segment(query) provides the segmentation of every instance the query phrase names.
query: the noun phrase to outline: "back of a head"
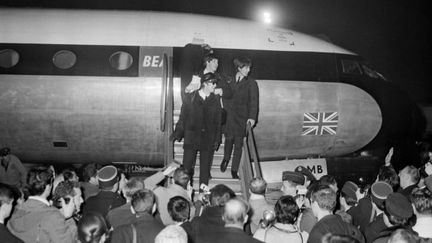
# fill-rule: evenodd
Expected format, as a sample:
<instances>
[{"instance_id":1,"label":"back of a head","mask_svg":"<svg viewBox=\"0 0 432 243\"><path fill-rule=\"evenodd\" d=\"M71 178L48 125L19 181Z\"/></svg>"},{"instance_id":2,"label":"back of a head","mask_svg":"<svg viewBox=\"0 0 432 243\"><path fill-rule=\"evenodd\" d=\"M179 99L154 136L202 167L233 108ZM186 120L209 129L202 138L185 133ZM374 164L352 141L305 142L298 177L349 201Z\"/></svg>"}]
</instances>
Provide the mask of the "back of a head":
<instances>
[{"instance_id":1,"label":"back of a head","mask_svg":"<svg viewBox=\"0 0 432 243\"><path fill-rule=\"evenodd\" d=\"M408 243L419 242L419 239L413 232L406 229L398 229L394 231L393 232L390 236L387 242L390 243Z\"/></svg>"},{"instance_id":2,"label":"back of a head","mask_svg":"<svg viewBox=\"0 0 432 243\"><path fill-rule=\"evenodd\" d=\"M11 153L11 149L7 147L4 147L0 149L0 157L4 157L10 154Z\"/></svg>"},{"instance_id":3,"label":"back of a head","mask_svg":"<svg viewBox=\"0 0 432 243\"><path fill-rule=\"evenodd\" d=\"M334 176L330 175L326 175L322 176L319 180L320 184L325 185L333 185L337 183L337 182Z\"/></svg>"},{"instance_id":4,"label":"back of a head","mask_svg":"<svg viewBox=\"0 0 432 243\"><path fill-rule=\"evenodd\" d=\"M9 203L14 200L14 192L12 187L6 184L0 183L0 206L4 203Z\"/></svg>"},{"instance_id":5,"label":"back of a head","mask_svg":"<svg viewBox=\"0 0 432 243\"><path fill-rule=\"evenodd\" d=\"M226 225L227 224L244 224L247 216L248 210L249 209L247 204L243 201L239 199L234 198L227 201L224 206L223 215L223 219Z\"/></svg>"},{"instance_id":6,"label":"back of a head","mask_svg":"<svg viewBox=\"0 0 432 243\"><path fill-rule=\"evenodd\" d=\"M108 233L108 228L105 219L99 214L93 212L89 212L89 213L84 214L82 218L79 221L77 227L78 233L78 237L81 243L99 243L101 239L104 235Z\"/></svg>"},{"instance_id":7,"label":"back of a head","mask_svg":"<svg viewBox=\"0 0 432 243\"><path fill-rule=\"evenodd\" d=\"M360 243L358 240L348 235L342 235L336 234L328 233L322 237L321 242L322 243Z\"/></svg>"},{"instance_id":8,"label":"back of a head","mask_svg":"<svg viewBox=\"0 0 432 243\"><path fill-rule=\"evenodd\" d=\"M75 192L74 188L79 188L79 183L74 181L63 181L61 182L60 182L53 193L53 205L57 207L60 207L60 203L59 199L62 198L64 198L67 204L69 202L67 198L67 197L71 197L75 196Z\"/></svg>"},{"instance_id":9,"label":"back of a head","mask_svg":"<svg viewBox=\"0 0 432 243\"><path fill-rule=\"evenodd\" d=\"M87 164L83 167L82 172L82 181L87 182L91 181L90 180L90 178L98 176L97 175L97 171L96 164Z\"/></svg>"},{"instance_id":10,"label":"back of a head","mask_svg":"<svg viewBox=\"0 0 432 243\"><path fill-rule=\"evenodd\" d=\"M170 199L169 200L167 207L168 208L168 212L172 219L176 222L184 222L188 220L189 219L190 211L190 204L188 200L183 197L179 196L175 196Z\"/></svg>"},{"instance_id":11,"label":"back of a head","mask_svg":"<svg viewBox=\"0 0 432 243\"><path fill-rule=\"evenodd\" d=\"M173 178L175 184L179 185L184 188L187 188L187 186L190 180L190 175L188 171L183 167L178 167L174 172Z\"/></svg>"},{"instance_id":12,"label":"back of a head","mask_svg":"<svg viewBox=\"0 0 432 243\"><path fill-rule=\"evenodd\" d=\"M395 171L393 167L389 166L382 166L379 171L378 176L378 180L386 182L392 186L393 190L395 190L399 184L399 178L396 171Z\"/></svg>"},{"instance_id":13,"label":"back of a head","mask_svg":"<svg viewBox=\"0 0 432 243\"><path fill-rule=\"evenodd\" d=\"M426 188L415 188L412 192L410 196L411 201L414 207L419 214L432 216L432 192L431 192Z\"/></svg>"},{"instance_id":14,"label":"back of a head","mask_svg":"<svg viewBox=\"0 0 432 243\"><path fill-rule=\"evenodd\" d=\"M251 192L255 194L264 195L266 191L267 187L267 184L265 180L261 178L253 178L250 183L250 188Z\"/></svg>"},{"instance_id":15,"label":"back of a head","mask_svg":"<svg viewBox=\"0 0 432 243\"><path fill-rule=\"evenodd\" d=\"M51 170L45 167L37 167L33 168L28 172L27 181L29 192L31 196L41 195L45 190L46 186L51 185L53 181L53 175Z\"/></svg>"},{"instance_id":16,"label":"back of a head","mask_svg":"<svg viewBox=\"0 0 432 243\"><path fill-rule=\"evenodd\" d=\"M299 214L300 210L293 196L283 196L276 202L275 207L276 221L283 224L294 224Z\"/></svg>"},{"instance_id":17,"label":"back of a head","mask_svg":"<svg viewBox=\"0 0 432 243\"><path fill-rule=\"evenodd\" d=\"M168 225L161 231L158 234L155 238L155 243L187 243L188 241L187 233L185 231L181 226L175 225Z\"/></svg>"},{"instance_id":18,"label":"back of a head","mask_svg":"<svg viewBox=\"0 0 432 243\"><path fill-rule=\"evenodd\" d=\"M128 198L126 199L131 199L133 194L137 191L143 189L144 189L144 182L139 179L140 178L132 177L126 183L122 190L123 192L124 197Z\"/></svg>"},{"instance_id":19,"label":"back of a head","mask_svg":"<svg viewBox=\"0 0 432 243\"><path fill-rule=\"evenodd\" d=\"M153 192L147 189L143 189L135 192L132 196L132 198L131 203L133 208L137 214L147 213L151 214L152 212L153 206L155 203L155 196Z\"/></svg>"},{"instance_id":20,"label":"back of a head","mask_svg":"<svg viewBox=\"0 0 432 243\"><path fill-rule=\"evenodd\" d=\"M215 186L210 190L210 201L212 206L224 206L227 201L231 199L236 197L236 196L233 190L227 186L223 184L219 184Z\"/></svg>"},{"instance_id":21,"label":"back of a head","mask_svg":"<svg viewBox=\"0 0 432 243\"><path fill-rule=\"evenodd\" d=\"M323 210L326 210L332 212L336 206L336 192L327 185L319 185L318 187L314 188L314 191L312 191L311 198L311 202L317 202L318 206Z\"/></svg>"},{"instance_id":22,"label":"back of a head","mask_svg":"<svg viewBox=\"0 0 432 243\"><path fill-rule=\"evenodd\" d=\"M415 167L411 165L407 166L402 170L409 176L409 178L412 183L418 183L419 179L420 179L420 175L419 170Z\"/></svg>"}]
</instances>

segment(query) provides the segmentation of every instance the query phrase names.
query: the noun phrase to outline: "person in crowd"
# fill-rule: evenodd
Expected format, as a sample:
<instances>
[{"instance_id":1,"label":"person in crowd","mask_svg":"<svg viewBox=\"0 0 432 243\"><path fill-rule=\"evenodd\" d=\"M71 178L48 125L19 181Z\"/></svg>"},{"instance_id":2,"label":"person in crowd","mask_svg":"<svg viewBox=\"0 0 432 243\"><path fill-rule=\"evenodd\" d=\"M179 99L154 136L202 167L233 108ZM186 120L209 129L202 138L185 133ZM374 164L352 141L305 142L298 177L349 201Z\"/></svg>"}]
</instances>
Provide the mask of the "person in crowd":
<instances>
[{"instance_id":1,"label":"person in crowd","mask_svg":"<svg viewBox=\"0 0 432 243\"><path fill-rule=\"evenodd\" d=\"M133 194L131 203L135 212L136 212L137 218L136 222L128 225L123 225L118 227L113 231L111 243L130 243L134 242L143 243L153 243L158 233L164 228L163 224L154 218L153 215L156 211L156 199L154 194L151 190L143 189L138 191Z\"/></svg>"},{"instance_id":2,"label":"person in crowd","mask_svg":"<svg viewBox=\"0 0 432 243\"><path fill-rule=\"evenodd\" d=\"M284 171L282 174L282 185L281 190L283 195L289 195L295 197L297 194L297 190L298 186L303 185L304 185L305 181L305 178L302 173L290 171Z\"/></svg>"},{"instance_id":3,"label":"person in crowd","mask_svg":"<svg viewBox=\"0 0 432 243\"><path fill-rule=\"evenodd\" d=\"M355 183L351 181L346 181L341 190L341 193L339 199L341 209L335 212L344 220L344 221L348 223L352 223L352 216L347 212L352 208L356 206L358 202L357 199L359 188Z\"/></svg>"},{"instance_id":4,"label":"person in crowd","mask_svg":"<svg viewBox=\"0 0 432 243\"><path fill-rule=\"evenodd\" d=\"M78 238L81 243L105 243L109 236L109 229L105 220L101 215L97 213L89 212L80 219L78 223Z\"/></svg>"},{"instance_id":5,"label":"person in crowd","mask_svg":"<svg viewBox=\"0 0 432 243\"><path fill-rule=\"evenodd\" d=\"M318 221L316 217L313 213L311 206L311 199L312 193L319 185L320 187L319 181L316 181L310 185L307 190L304 200L304 208L301 212L296 224L300 227L300 231L310 233L313 227L316 223Z\"/></svg>"},{"instance_id":6,"label":"person in crowd","mask_svg":"<svg viewBox=\"0 0 432 243\"><path fill-rule=\"evenodd\" d=\"M98 181L99 187L101 191L95 196L89 198L85 201L83 209L83 214L91 211L99 213L105 218L110 210L121 206L126 203L125 199L120 196L117 192L119 188L119 175L118 171L116 167L111 165L107 165L109 166L105 166L98 171Z\"/></svg>"},{"instance_id":7,"label":"person in crowd","mask_svg":"<svg viewBox=\"0 0 432 243\"><path fill-rule=\"evenodd\" d=\"M27 171L18 157L12 154L10 148L6 147L0 149L0 183L4 183L18 188L24 187L26 184L27 175Z\"/></svg>"},{"instance_id":8,"label":"person in crowd","mask_svg":"<svg viewBox=\"0 0 432 243\"><path fill-rule=\"evenodd\" d=\"M14 198L14 194L11 186L1 183L0 184L0 236L1 242L12 243L23 243L23 241L12 234L11 233L5 226L5 221L10 215L12 211L13 207Z\"/></svg>"},{"instance_id":9,"label":"person in crowd","mask_svg":"<svg viewBox=\"0 0 432 243\"><path fill-rule=\"evenodd\" d=\"M364 238L359 229L352 225L343 221L338 215L334 215L333 211L336 205L336 193L333 189L328 186L324 185L320 185L312 191L311 202L311 207L314 214L317 217L318 221L313 228L310 234L307 242L312 243L321 242L322 237L328 233L336 234L347 235L351 236L357 239L361 242L364 242Z\"/></svg>"},{"instance_id":10,"label":"person in crowd","mask_svg":"<svg viewBox=\"0 0 432 243\"><path fill-rule=\"evenodd\" d=\"M201 86L199 90L185 96L182 106L179 119L176 125L175 130L171 136L171 139L180 141L184 136L184 147L183 165L189 173L192 179L198 150L200 153L200 175L199 184L208 185L210 173L210 167L212 162L214 150L218 148L221 142L221 106L219 100L214 93L218 81L214 73L206 73L201 78Z\"/></svg>"},{"instance_id":11,"label":"person in crowd","mask_svg":"<svg viewBox=\"0 0 432 243\"><path fill-rule=\"evenodd\" d=\"M66 203L67 202L71 199L74 206L73 211L71 212L63 212L63 215L68 215L66 218L69 220L69 214L73 214L70 216L78 216L81 211L81 206L84 201L82 197L82 194L81 189L78 182L74 181L63 181L58 184L58 185L54 192L52 197L53 201L53 205L60 209L62 211L66 210L70 210L70 208L69 207L63 208L63 206L61 202L62 197Z\"/></svg>"},{"instance_id":12,"label":"person in crowd","mask_svg":"<svg viewBox=\"0 0 432 243\"><path fill-rule=\"evenodd\" d=\"M366 230L365 235L367 242L376 242L378 243L383 242L383 243L387 242L390 236L395 230L400 228L409 229L411 226L412 221L411 221L413 214L413 208L411 204L407 198L403 194L399 193L391 193L385 201L385 210L383 215L384 223L386 227L379 231L375 231L374 234L369 234L374 231ZM372 225L371 223L368 227Z\"/></svg>"},{"instance_id":13,"label":"person in crowd","mask_svg":"<svg viewBox=\"0 0 432 243\"><path fill-rule=\"evenodd\" d=\"M245 233L243 229L245 224L248 220L248 205L243 201L239 199L234 198L227 201L224 206L222 210L222 214L223 226L221 227L213 228L204 234L199 234L195 242L223 243L229 242L244 243L249 243L262 242Z\"/></svg>"},{"instance_id":14,"label":"person in crowd","mask_svg":"<svg viewBox=\"0 0 432 243\"><path fill-rule=\"evenodd\" d=\"M377 222L373 224L383 225L383 220L384 202L388 195L392 193L393 189L391 185L386 182L382 181L378 181L373 183L370 190L370 196L362 198L359 202L357 206L351 208L348 212L352 217L352 221L354 225L359 227L362 232L365 232L366 227L375 220ZM379 226L374 226L375 228Z\"/></svg>"},{"instance_id":15,"label":"person in crowd","mask_svg":"<svg viewBox=\"0 0 432 243\"><path fill-rule=\"evenodd\" d=\"M168 212L170 216L173 221L173 224L180 225L190 220L191 205L189 200L181 196L173 196L175 197L170 198L167 205Z\"/></svg>"},{"instance_id":16,"label":"person in crowd","mask_svg":"<svg viewBox=\"0 0 432 243\"><path fill-rule=\"evenodd\" d=\"M257 82L249 75L252 64L251 60L246 57L238 57L233 61L236 72L235 76L228 79L228 83L229 83L233 92L233 95L231 99L224 100L224 107L227 112L226 122L224 132L225 136L224 153L224 157L220 167L221 171L225 172L230 160L233 149L234 148L231 170L231 174L233 178L238 178L238 171L242 153L243 139L246 135L247 124L254 127L258 117L259 101L259 94Z\"/></svg>"},{"instance_id":17,"label":"person in crowd","mask_svg":"<svg viewBox=\"0 0 432 243\"><path fill-rule=\"evenodd\" d=\"M420 178L419 170L415 167L411 165L404 167L399 173L399 182L400 188L399 192L409 199L409 197L413 189L416 188Z\"/></svg>"},{"instance_id":18,"label":"person in crowd","mask_svg":"<svg viewBox=\"0 0 432 243\"><path fill-rule=\"evenodd\" d=\"M61 211L56 208L51 206L47 199L51 194L53 179L52 171L44 167L37 167L31 169L28 174L28 184L30 196L26 202L16 208L8 223L8 227L12 234L26 242L63 242L61 243L75 242L77 230L74 220L66 220L71 217L75 209L74 201L71 195L67 196L68 200L60 198Z\"/></svg>"},{"instance_id":19,"label":"person in crowd","mask_svg":"<svg viewBox=\"0 0 432 243\"><path fill-rule=\"evenodd\" d=\"M155 239L155 243L187 243L188 241L187 234L183 228L177 225L168 225L157 235Z\"/></svg>"},{"instance_id":20,"label":"person in crowd","mask_svg":"<svg viewBox=\"0 0 432 243\"><path fill-rule=\"evenodd\" d=\"M134 177L127 181L122 191L122 195L126 198L126 204L110 210L107 215L107 219L110 226L114 229L121 225L130 224L136 221L136 217L135 213L131 204L132 196L137 191L144 189L144 183L137 178Z\"/></svg>"},{"instance_id":21,"label":"person in crowd","mask_svg":"<svg viewBox=\"0 0 432 243\"><path fill-rule=\"evenodd\" d=\"M306 232L300 232L299 228L295 224L297 219L299 215L300 210L295 200L292 196L282 196L277 202L275 206L276 219L275 224L267 228L260 228L255 232L254 237L259 240L267 243L290 242L296 242L301 243L307 241L308 235Z\"/></svg>"},{"instance_id":22,"label":"person in crowd","mask_svg":"<svg viewBox=\"0 0 432 243\"><path fill-rule=\"evenodd\" d=\"M210 205L204 207L200 216L195 216L192 220L181 225L185 230L188 234L188 238L193 242L200 242L195 240L202 235L206 235L215 228L223 227L224 223L222 219L223 209L224 205L228 200L236 197L232 189L223 184L219 184L210 189L209 201ZM201 201L199 196L196 203L201 203L205 204L206 203Z\"/></svg>"},{"instance_id":23,"label":"person in crowd","mask_svg":"<svg viewBox=\"0 0 432 243\"><path fill-rule=\"evenodd\" d=\"M54 177L53 188L53 190L54 192L56 188L60 182L65 181L70 181L77 182L79 181L79 177L78 177L74 167L70 166L66 166L68 167L63 168L61 172Z\"/></svg>"},{"instance_id":24,"label":"person in crowd","mask_svg":"<svg viewBox=\"0 0 432 243\"><path fill-rule=\"evenodd\" d=\"M263 213L266 211L274 211L274 206L266 200L265 195L267 187L267 183L264 179L260 178L253 178L249 184L250 195L249 199L249 203L251 207L251 215L250 224L251 232L254 233L258 229L260 221L263 217Z\"/></svg>"},{"instance_id":25,"label":"person in crowd","mask_svg":"<svg viewBox=\"0 0 432 243\"><path fill-rule=\"evenodd\" d=\"M337 234L328 233L322 238L321 243L360 243L358 240L352 237L347 235L343 235Z\"/></svg>"},{"instance_id":26,"label":"person in crowd","mask_svg":"<svg viewBox=\"0 0 432 243\"><path fill-rule=\"evenodd\" d=\"M98 194L100 190L99 188L97 174L97 169L96 164L92 163L93 164L86 164L82 169L82 181L80 182L81 188L82 186L84 196L84 200L86 200L90 197L94 196Z\"/></svg>"},{"instance_id":27,"label":"person in crowd","mask_svg":"<svg viewBox=\"0 0 432 243\"><path fill-rule=\"evenodd\" d=\"M425 238L432 238L432 232L431 228L432 224L432 192L431 192L425 188L423 189L415 188L412 192L410 196L416 218L416 223L412 228L420 237Z\"/></svg>"},{"instance_id":28,"label":"person in crowd","mask_svg":"<svg viewBox=\"0 0 432 243\"><path fill-rule=\"evenodd\" d=\"M425 164L425 172L427 175L428 176L424 179L424 183L427 189L431 192L432 192L432 162L429 162Z\"/></svg>"},{"instance_id":29,"label":"person in crowd","mask_svg":"<svg viewBox=\"0 0 432 243\"><path fill-rule=\"evenodd\" d=\"M325 175L320 178L319 183L322 185L327 185L337 193L339 189L338 186L338 184L335 177L331 175Z\"/></svg>"},{"instance_id":30,"label":"person in crowd","mask_svg":"<svg viewBox=\"0 0 432 243\"><path fill-rule=\"evenodd\" d=\"M300 165L301 166L297 166L294 171L303 174L305 178L305 181L304 186L307 188L313 183L316 181L316 177L312 174L310 170L305 167Z\"/></svg>"},{"instance_id":31,"label":"person in crowd","mask_svg":"<svg viewBox=\"0 0 432 243\"><path fill-rule=\"evenodd\" d=\"M169 213L167 205L170 199L175 196L180 196L188 200L188 204L192 205L191 192L188 187L190 180L190 176L188 170L183 167L175 169L173 176L173 183L169 183L166 188L161 186L155 188L153 191L155 193L157 200L158 211L162 222L165 225L169 225L175 222ZM191 205L191 211L190 209L191 217L195 213L195 209Z\"/></svg>"},{"instance_id":32,"label":"person in crowd","mask_svg":"<svg viewBox=\"0 0 432 243\"><path fill-rule=\"evenodd\" d=\"M397 190L399 187L399 178L397 173L392 166L382 166L381 168L380 166L379 172L377 177L377 181L382 181L386 182L393 187L393 191L397 191Z\"/></svg>"},{"instance_id":33,"label":"person in crowd","mask_svg":"<svg viewBox=\"0 0 432 243\"><path fill-rule=\"evenodd\" d=\"M390 236L387 242L388 243L414 243L421 242L419 238L410 230L405 229L401 228L403 229L398 229L393 232Z\"/></svg>"}]
</instances>

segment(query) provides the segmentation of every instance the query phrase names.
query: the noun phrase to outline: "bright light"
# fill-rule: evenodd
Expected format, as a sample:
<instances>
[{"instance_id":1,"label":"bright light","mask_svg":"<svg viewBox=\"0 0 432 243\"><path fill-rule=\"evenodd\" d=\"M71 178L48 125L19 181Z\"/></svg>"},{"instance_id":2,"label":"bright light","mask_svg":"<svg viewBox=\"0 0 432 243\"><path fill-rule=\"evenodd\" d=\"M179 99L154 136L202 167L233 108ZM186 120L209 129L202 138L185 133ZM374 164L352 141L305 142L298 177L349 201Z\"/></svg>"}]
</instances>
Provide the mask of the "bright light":
<instances>
[{"instance_id":1,"label":"bright light","mask_svg":"<svg viewBox=\"0 0 432 243\"><path fill-rule=\"evenodd\" d=\"M263 19L264 23L268 24L272 22L271 15L269 12L265 11L264 13L263 11Z\"/></svg>"}]
</instances>

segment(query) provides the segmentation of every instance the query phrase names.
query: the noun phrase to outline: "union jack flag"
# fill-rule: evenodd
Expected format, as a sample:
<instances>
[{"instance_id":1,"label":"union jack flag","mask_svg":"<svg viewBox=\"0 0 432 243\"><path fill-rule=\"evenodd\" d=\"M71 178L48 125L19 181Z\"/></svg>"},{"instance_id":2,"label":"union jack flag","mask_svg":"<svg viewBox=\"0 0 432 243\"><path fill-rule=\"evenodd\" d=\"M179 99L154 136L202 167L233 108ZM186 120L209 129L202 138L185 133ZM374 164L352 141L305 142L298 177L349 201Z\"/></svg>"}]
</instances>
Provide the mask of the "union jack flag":
<instances>
[{"instance_id":1,"label":"union jack flag","mask_svg":"<svg viewBox=\"0 0 432 243\"><path fill-rule=\"evenodd\" d=\"M302 130L302 135L336 135L337 131L338 119L338 112L314 112L312 113L304 113L304 116Z\"/></svg>"}]
</instances>

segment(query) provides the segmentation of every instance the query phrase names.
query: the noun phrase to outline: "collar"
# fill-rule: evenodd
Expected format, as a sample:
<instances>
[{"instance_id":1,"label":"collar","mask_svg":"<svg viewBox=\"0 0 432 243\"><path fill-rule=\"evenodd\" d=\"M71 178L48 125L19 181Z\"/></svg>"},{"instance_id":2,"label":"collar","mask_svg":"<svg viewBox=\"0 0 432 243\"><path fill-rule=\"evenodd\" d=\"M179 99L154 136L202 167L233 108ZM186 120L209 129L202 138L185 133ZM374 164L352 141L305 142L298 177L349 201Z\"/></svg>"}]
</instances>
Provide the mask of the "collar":
<instances>
[{"instance_id":1,"label":"collar","mask_svg":"<svg viewBox=\"0 0 432 243\"><path fill-rule=\"evenodd\" d=\"M254 194L251 193L249 200L265 200L265 199L264 195Z\"/></svg>"},{"instance_id":2,"label":"collar","mask_svg":"<svg viewBox=\"0 0 432 243\"><path fill-rule=\"evenodd\" d=\"M210 94L206 96L204 92L200 89L198 92L198 93L201 97L204 101L209 95L210 97Z\"/></svg>"},{"instance_id":3,"label":"collar","mask_svg":"<svg viewBox=\"0 0 432 243\"><path fill-rule=\"evenodd\" d=\"M38 196L29 196L28 199L33 199L41 202L48 206L50 206L50 204L45 198Z\"/></svg>"}]
</instances>

